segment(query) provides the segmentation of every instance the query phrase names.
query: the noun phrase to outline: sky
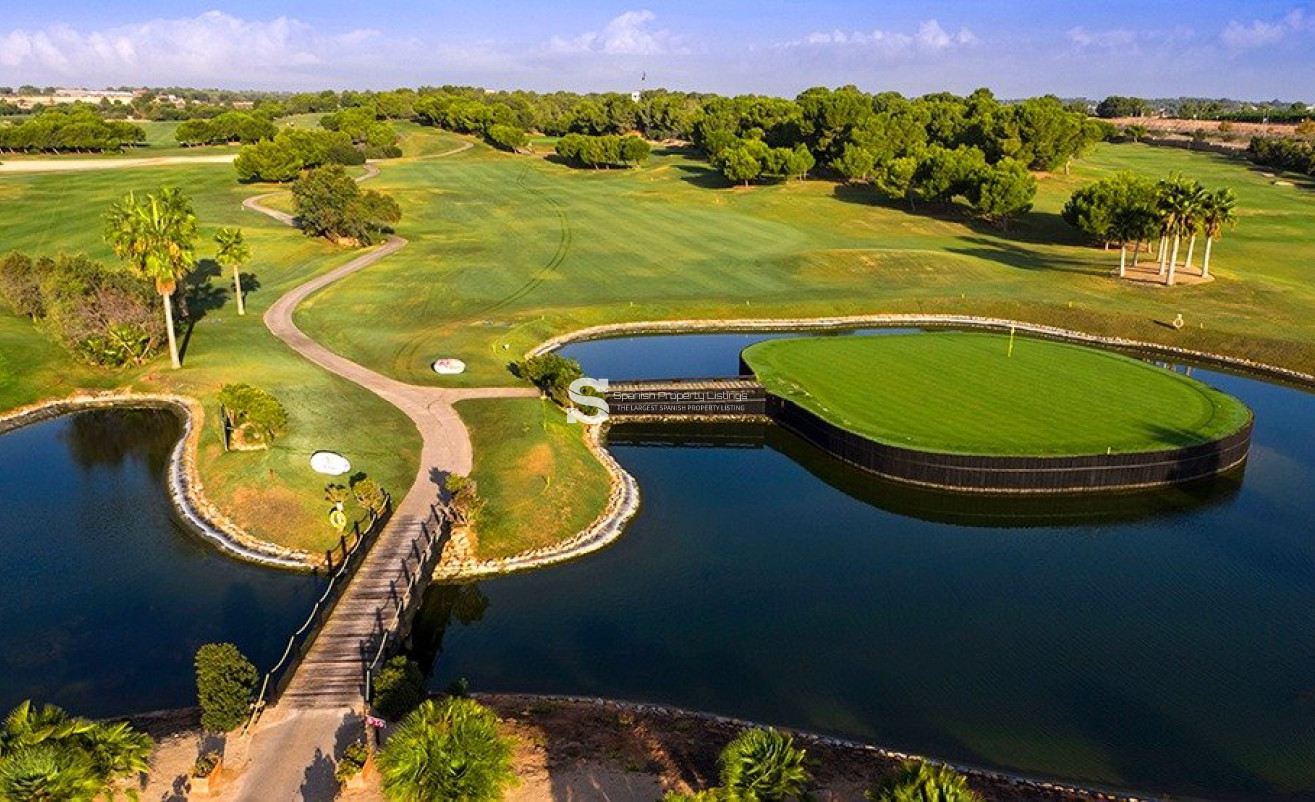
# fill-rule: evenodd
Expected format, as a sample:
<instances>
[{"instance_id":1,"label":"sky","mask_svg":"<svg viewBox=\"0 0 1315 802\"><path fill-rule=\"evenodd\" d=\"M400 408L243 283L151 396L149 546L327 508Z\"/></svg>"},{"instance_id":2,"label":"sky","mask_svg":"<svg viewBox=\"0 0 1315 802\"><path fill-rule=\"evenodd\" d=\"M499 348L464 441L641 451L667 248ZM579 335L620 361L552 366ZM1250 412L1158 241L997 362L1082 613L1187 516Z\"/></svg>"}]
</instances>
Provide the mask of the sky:
<instances>
[{"instance_id":1,"label":"sky","mask_svg":"<svg viewBox=\"0 0 1315 802\"><path fill-rule=\"evenodd\" d=\"M279 90L336 88L385 89L407 86L458 84L501 89L617 91L651 88L793 96L810 86L854 84L869 91L965 93L985 85L1006 99L1045 93L1098 99L1114 93L1147 97L1200 96L1315 101L1315 5L1297 0L1074 1L1068 0L674 0L498 2L494 0L376 0L212 0L208 2L137 0L130 4L95 0L5 1L0 18L0 84L99 88L120 85L181 86Z\"/></svg>"}]
</instances>

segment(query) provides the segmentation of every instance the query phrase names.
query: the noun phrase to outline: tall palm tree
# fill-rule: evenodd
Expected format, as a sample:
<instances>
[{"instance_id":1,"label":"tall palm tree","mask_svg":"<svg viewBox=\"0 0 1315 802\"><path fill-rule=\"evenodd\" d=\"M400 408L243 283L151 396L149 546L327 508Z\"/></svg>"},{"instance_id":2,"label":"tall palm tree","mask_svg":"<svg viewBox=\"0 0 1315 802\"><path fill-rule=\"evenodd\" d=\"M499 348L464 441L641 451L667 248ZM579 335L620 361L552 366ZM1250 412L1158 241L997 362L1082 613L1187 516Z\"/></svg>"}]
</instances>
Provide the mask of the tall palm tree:
<instances>
[{"instance_id":1,"label":"tall palm tree","mask_svg":"<svg viewBox=\"0 0 1315 802\"><path fill-rule=\"evenodd\" d=\"M1232 189L1223 188L1209 195L1202 217L1203 226L1206 242L1201 274L1203 278L1209 277L1209 266L1213 241L1222 236L1223 227L1227 224L1234 222L1237 199Z\"/></svg>"},{"instance_id":2,"label":"tall palm tree","mask_svg":"<svg viewBox=\"0 0 1315 802\"><path fill-rule=\"evenodd\" d=\"M117 255L142 277L154 281L156 290L162 296L172 368L181 368L173 319L172 296L181 280L191 271L195 264L194 245L197 239L197 219L190 202L177 188L164 188L141 199L130 193L120 202L113 205L105 216L105 239Z\"/></svg>"},{"instance_id":3,"label":"tall palm tree","mask_svg":"<svg viewBox=\"0 0 1315 802\"><path fill-rule=\"evenodd\" d=\"M232 268L238 314L245 315L245 309L240 274L240 267L250 259L251 254L249 246L245 242L242 232L239 228L231 227L219 228L215 238L218 248L216 259L221 266L228 266Z\"/></svg>"},{"instance_id":4,"label":"tall palm tree","mask_svg":"<svg viewBox=\"0 0 1315 802\"><path fill-rule=\"evenodd\" d=\"M1202 223L1205 211L1210 199L1210 193L1198 182L1193 182L1184 196L1185 211L1184 222L1185 233L1190 235L1187 253L1183 266L1184 270L1190 270L1196 241L1202 227Z\"/></svg>"}]
</instances>

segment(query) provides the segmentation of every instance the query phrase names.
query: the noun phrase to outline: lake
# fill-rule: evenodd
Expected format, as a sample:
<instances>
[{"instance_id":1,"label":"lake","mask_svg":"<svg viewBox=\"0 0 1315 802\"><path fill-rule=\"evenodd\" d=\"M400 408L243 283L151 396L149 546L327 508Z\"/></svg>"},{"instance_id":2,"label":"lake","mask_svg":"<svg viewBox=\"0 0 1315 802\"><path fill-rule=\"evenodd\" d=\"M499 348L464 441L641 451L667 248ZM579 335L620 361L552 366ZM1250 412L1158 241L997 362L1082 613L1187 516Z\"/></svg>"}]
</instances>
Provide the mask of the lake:
<instances>
[{"instance_id":1,"label":"lake","mask_svg":"<svg viewBox=\"0 0 1315 802\"><path fill-rule=\"evenodd\" d=\"M280 657L288 636L305 618L319 593L313 577L242 563L223 555L177 521L167 494L165 474L169 455L183 428L173 412L155 409L85 411L21 428L0 437L0 653L0 713L25 699L58 704L78 715L101 717L197 704L192 663L195 650L205 642L234 641L262 672Z\"/></svg>"}]
</instances>

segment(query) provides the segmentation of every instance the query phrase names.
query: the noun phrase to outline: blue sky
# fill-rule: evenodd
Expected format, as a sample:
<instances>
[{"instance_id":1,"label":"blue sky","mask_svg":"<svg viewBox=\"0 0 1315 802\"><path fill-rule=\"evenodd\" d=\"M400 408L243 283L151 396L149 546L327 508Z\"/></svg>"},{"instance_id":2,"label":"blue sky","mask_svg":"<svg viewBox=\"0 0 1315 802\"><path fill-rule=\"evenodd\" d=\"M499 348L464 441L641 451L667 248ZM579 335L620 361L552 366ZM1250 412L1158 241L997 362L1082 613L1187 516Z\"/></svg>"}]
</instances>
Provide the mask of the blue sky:
<instances>
[{"instance_id":1,"label":"blue sky","mask_svg":"<svg viewBox=\"0 0 1315 802\"><path fill-rule=\"evenodd\" d=\"M808 86L853 83L872 91L892 89L909 94L946 90L963 93L985 84L1005 98L1044 93L1098 98L1112 93L1157 96L1195 95L1315 101L1315 6L1305 2L1185 0L1172 4L1146 0L1076 3L1065 0L811 0L804 2L727 0L602 2L591 0L523 3L435 0L364 3L340 0L169 2L142 0L127 5L97 1L26 3L9 0L0 21L0 85L68 85L171 84L271 89L370 88L456 83L498 88L616 90L639 88L640 75L648 73L646 85L727 93L754 92L792 96Z\"/></svg>"}]
</instances>

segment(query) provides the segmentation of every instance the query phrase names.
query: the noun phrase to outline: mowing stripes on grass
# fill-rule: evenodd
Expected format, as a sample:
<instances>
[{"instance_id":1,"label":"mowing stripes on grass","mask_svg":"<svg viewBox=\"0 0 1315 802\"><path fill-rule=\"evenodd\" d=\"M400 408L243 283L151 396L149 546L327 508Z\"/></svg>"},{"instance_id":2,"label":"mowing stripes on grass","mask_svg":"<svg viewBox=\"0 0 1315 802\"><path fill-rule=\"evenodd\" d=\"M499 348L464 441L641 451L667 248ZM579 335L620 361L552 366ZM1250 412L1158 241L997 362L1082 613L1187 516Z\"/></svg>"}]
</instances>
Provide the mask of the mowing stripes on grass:
<instances>
[{"instance_id":1,"label":"mowing stripes on grass","mask_svg":"<svg viewBox=\"0 0 1315 802\"><path fill-rule=\"evenodd\" d=\"M920 334L838 338L806 338L759 342L744 351L745 360L772 393L792 401L843 428L876 441L937 452L1019 456L1049 456L1140 452L1176 448L1214 441L1243 427L1251 414L1241 402L1198 381L1133 358L1065 343L1017 337L1010 354L1010 336L996 334L942 332Z\"/></svg>"}]
</instances>

